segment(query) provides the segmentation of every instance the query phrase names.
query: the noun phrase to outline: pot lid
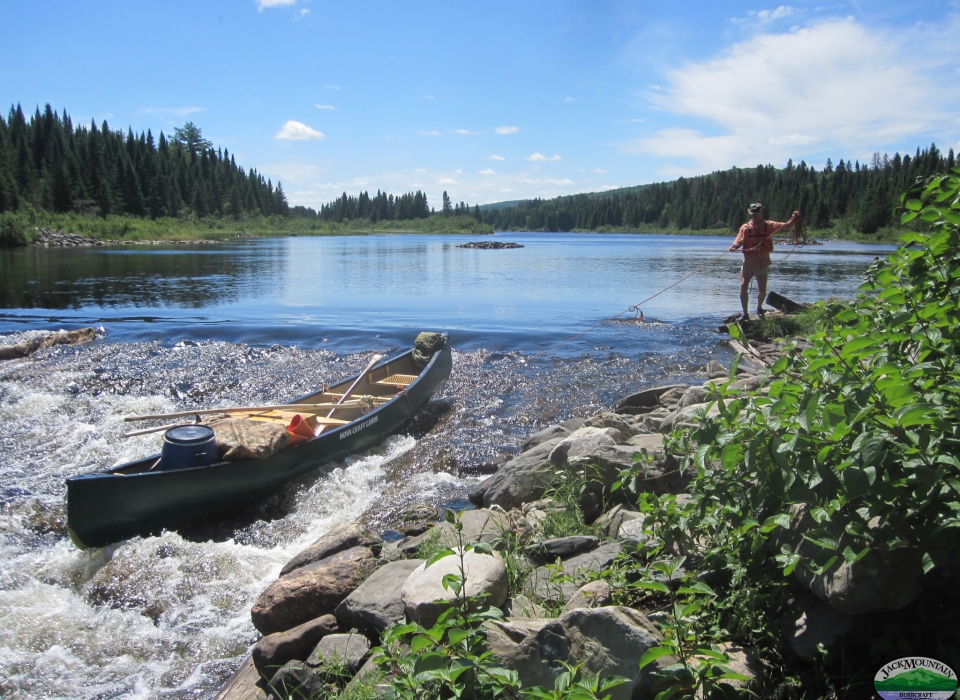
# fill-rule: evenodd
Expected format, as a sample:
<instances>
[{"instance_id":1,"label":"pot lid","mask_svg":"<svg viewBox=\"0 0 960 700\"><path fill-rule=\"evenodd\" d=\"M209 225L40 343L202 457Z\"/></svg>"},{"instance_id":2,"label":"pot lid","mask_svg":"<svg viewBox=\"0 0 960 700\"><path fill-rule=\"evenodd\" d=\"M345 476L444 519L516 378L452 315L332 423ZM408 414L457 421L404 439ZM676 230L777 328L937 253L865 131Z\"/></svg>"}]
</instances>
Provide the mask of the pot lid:
<instances>
[{"instance_id":1,"label":"pot lid","mask_svg":"<svg viewBox=\"0 0 960 700\"><path fill-rule=\"evenodd\" d=\"M165 440L175 443L186 444L205 442L214 438L215 433L210 427L201 425L187 425L172 428L167 431L164 436Z\"/></svg>"}]
</instances>

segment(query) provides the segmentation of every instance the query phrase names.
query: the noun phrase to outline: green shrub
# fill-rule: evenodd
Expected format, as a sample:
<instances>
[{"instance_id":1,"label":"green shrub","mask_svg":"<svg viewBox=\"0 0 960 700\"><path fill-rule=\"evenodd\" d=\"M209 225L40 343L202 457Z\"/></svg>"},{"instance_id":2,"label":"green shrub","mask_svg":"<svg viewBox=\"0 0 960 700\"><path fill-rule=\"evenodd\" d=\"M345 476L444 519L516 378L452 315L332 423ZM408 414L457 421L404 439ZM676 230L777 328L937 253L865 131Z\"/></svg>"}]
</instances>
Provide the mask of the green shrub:
<instances>
[{"instance_id":1,"label":"green shrub","mask_svg":"<svg viewBox=\"0 0 960 700\"><path fill-rule=\"evenodd\" d=\"M4 212L0 217L0 247L19 247L27 245L30 241L32 237L28 235L28 227L21 217L11 212Z\"/></svg>"}]
</instances>

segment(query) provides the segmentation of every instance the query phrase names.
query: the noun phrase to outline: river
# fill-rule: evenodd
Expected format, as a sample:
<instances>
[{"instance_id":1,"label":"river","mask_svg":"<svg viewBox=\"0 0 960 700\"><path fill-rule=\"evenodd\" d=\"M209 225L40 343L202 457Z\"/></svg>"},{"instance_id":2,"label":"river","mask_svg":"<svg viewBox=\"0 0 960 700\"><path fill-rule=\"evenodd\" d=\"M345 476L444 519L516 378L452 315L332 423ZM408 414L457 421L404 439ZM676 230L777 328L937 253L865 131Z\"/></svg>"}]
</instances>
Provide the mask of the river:
<instances>
[{"instance_id":1,"label":"river","mask_svg":"<svg viewBox=\"0 0 960 700\"><path fill-rule=\"evenodd\" d=\"M465 237L415 234L313 238L245 239L223 244L0 250L0 345L49 330L103 325L107 335L88 345L51 348L30 359L0 363L0 696L15 698L212 698L257 638L248 608L291 556L336 524L360 518L382 532L411 504L460 505L480 477L466 475L470 467L515 454L524 435L550 422L593 413L629 392L661 382L690 381L710 357L728 361L732 354L714 331L721 316L738 311L736 252L719 258L701 272L643 306L646 323L608 323L543 355L538 354L644 299L725 252L730 239L679 236L504 233L483 240L514 241L525 248L508 250L459 249ZM452 379L411 434L399 435L222 522L81 552L65 537L63 478L157 452L160 435L122 440L123 415L216 405L270 403L296 396L359 371L372 354L405 349L421 329L447 331L455 352ZM777 248L769 287L797 301L854 296L866 265L891 247L831 243L797 249Z\"/></svg>"}]
</instances>

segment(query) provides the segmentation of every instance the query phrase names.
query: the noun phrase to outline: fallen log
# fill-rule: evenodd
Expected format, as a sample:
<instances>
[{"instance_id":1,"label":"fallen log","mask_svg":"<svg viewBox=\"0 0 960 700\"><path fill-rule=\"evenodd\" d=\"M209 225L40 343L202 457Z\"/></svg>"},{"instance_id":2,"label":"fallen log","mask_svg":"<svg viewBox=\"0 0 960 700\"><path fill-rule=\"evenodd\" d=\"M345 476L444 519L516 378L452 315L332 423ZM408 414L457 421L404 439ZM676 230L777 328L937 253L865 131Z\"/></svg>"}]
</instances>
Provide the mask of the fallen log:
<instances>
[{"instance_id":1,"label":"fallen log","mask_svg":"<svg viewBox=\"0 0 960 700\"><path fill-rule=\"evenodd\" d=\"M31 355L43 349L61 344L76 344L90 341L96 338L97 330L91 327L70 331L64 331L53 333L43 337L13 345L0 347L0 360L23 358Z\"/></svg>"}]
</instances>

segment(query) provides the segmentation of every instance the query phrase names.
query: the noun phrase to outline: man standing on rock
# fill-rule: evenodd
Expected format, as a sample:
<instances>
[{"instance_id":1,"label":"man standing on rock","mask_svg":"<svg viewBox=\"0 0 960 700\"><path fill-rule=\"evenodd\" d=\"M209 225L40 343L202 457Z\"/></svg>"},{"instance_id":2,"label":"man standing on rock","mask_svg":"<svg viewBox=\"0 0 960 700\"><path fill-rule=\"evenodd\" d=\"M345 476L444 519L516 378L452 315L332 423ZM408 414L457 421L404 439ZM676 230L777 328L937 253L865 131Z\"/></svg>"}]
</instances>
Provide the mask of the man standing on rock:
<instances>
[{"instance_id":1,"label":"man standing on rock","mask_svg":"<svg viewBox=\"0 0 960 700\"><path fill-rule=\"evenodd\" d=\"M751 279L757 278L759 296L757 304L757 314L764 315L763 306L766 296L768 269L771 264L770 253L774 248L772 236L794 226L796 221L800 218L800 212L794 211L787 222L765 221L765 211L763 205L758 202L750 205L748 211L752 219L742 226L730 250L734 251L742 247L744 257L740 277L740 297L744 320L748 320L749 288Z\"/></svg>"}]
</instances>

